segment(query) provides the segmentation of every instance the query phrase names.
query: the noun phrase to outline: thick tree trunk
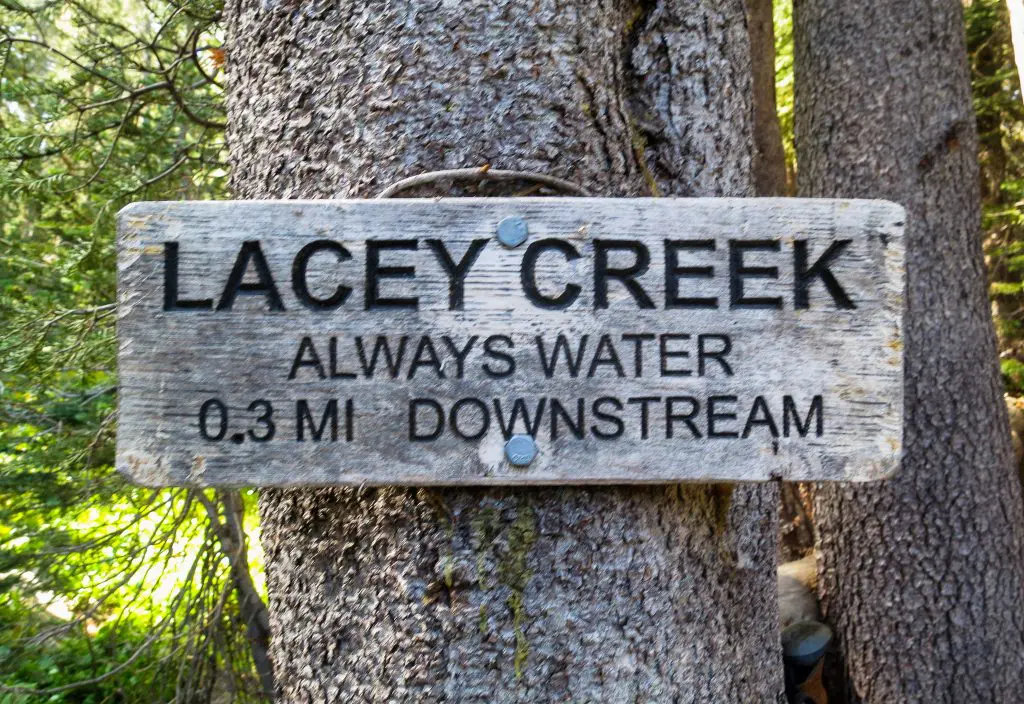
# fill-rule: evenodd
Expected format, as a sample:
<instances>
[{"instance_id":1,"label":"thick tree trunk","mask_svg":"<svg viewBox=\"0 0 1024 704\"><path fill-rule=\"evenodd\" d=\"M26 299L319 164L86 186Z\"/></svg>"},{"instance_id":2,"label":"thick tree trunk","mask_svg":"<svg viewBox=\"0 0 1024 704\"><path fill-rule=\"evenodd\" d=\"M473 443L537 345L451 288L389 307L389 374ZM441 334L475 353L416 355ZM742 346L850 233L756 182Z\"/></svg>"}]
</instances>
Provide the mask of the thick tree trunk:
<instances>
[{"instance_id":1,"label":"thick tree trunk","mask_svg":"<svg viewBox=\"0 0 1024 704\"><path fill-rule=\"evenodd\" d=\"M890 198L908 208L905 461L898 477L880 486L819 488L816 500L821 595L827 618L836 628L845 657L851 702L1020 702L1024 663L1021 610L1024 599L1024 540L1020 488L1013 471L1010 437L996 360L995 340L987 302L980 237L976 138L959 0L900 0L853 3L843 0L799 0L795 3L796 139L801 195Z\"/></svg>"},{"instance_id":2,"label":"thick tree trunk","mask_svg":"<svg viewBox=\"0 0 1024 704\"><path fill-rule=\"evenodd\" d=\"M640 488L541 488L526 490L375 490L263 491L261 502L278 694L284 701L775 701L781 691L774 575L777 492L774 486ZM742 0L681 0L675 3L545 2L287 2L236 0L226 8L230 40L229 128L235 189L239 197L367 197L398 178L433 169L483 165L543 172L571 179L602 195L750 195L753 190L750 56Z\"/></svg>"}]
</instances>

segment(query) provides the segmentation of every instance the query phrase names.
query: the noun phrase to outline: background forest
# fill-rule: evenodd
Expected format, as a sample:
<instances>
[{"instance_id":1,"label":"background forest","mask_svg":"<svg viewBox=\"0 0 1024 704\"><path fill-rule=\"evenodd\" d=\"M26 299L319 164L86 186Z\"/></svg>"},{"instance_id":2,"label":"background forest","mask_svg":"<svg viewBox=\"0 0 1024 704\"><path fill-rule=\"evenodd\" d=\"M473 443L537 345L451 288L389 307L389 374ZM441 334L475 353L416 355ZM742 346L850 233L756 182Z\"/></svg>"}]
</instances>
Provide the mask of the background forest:
<instances>
[{"instance_id":1,"label":"background forest","mask_svg":"<svg viewBox=\"0 0 1024 704\"><path fill-rule=\"evenodd\" d=\"M114 214L131 200L228 199L222 82L226 63L218 2L145 0L0 1L0 361L0 702L261 701L273 680L266 652L268 636L254 495L229 491L151 490L126 485L112 468L116 402ZM975 0L964 3L982 167L983 231L1001 350L1001 363L1015 430L1024 438L1024 110L1005 0ZM793 154L791 4L775 2L776 84L791 193L798 167Z\"/></svg>"}]
</instances>

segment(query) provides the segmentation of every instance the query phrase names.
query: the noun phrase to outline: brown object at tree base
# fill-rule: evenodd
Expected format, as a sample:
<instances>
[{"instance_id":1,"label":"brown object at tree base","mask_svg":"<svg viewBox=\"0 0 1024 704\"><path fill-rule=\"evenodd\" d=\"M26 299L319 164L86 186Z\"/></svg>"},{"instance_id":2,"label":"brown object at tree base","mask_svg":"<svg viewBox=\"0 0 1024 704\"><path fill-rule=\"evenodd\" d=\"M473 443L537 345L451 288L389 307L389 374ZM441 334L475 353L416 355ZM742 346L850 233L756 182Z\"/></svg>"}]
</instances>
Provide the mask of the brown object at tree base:
<instances>
[{"instance_id":1,"label":"brown object at tree base","mask_svg":"<svg viewBox=\"0 0 1024 704\"><path fill-rule=\"evenodd\" d=\"M788 562L780 565L777 571L780 627L784 629L796 622L819 619L820 615L817 597L817 568L815 556L811 554L799 560Z\"/></svg>"}]
</instances>

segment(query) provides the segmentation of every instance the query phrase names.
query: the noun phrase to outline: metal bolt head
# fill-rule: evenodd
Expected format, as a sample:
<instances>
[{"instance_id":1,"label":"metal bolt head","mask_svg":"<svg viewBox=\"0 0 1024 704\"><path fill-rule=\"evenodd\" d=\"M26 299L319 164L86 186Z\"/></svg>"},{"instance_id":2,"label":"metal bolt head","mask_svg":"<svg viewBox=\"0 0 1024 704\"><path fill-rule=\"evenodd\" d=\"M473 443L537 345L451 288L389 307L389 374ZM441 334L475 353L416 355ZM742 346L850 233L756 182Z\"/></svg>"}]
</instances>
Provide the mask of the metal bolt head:
<instances>
[{"instance_id":1,"label":"metal bolt head","mask_svg":"<svg viewBox=\"0 0 1024 704\"><path fill-rule=\"evenodd\" d=\"M526 221L522 217L516 216L511 216L503 219L498 223L497 230L497 236L499 241L506 247L516 247L523 243L526 239L528 234L528 229Z\"/></svg>"},{"instance_id":2,"label":"metal bolt head","mask_svg":"<svg viewBox=\"0 0 1024 704\"><path fill-rule=\"evenodd\" d=\"M527 466L533 461L538 453L538 448L533 438L529 435L514 435L505 444L505 453L506 457L511 464L515 466Z\"/></svg>"}]
</instances>

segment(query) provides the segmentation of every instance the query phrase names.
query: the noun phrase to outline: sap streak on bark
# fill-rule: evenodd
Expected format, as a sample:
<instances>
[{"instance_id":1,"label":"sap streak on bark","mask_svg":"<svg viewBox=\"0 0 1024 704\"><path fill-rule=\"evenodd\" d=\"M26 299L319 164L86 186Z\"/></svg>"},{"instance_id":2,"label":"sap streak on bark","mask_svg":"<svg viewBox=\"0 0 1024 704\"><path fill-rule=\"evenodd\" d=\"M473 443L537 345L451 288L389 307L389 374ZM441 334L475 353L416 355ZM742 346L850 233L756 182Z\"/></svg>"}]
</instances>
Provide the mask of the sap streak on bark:
<instances>
[{"instance_id":1,"label":"sap streak on bark","mask_svg":"<svg viewBox=\"0 0 1024 704\"><path fill-rule=\"evenodd\" d=\"M781 693L773 567L778 493L773 486L742 486L733 491L704 487L475 490L265 491L261 498L279 698L291 702L348 699L362 701L775 701ZM225 9L230 36L229 140L232 146L234 188L240 197L370 196L396 178L431 169L480 165L542 171L583 183L597 195L752 194L750 72L742 0L693 0L639 5L607 2L286 2L235 0Z\"/></svg>"},{"instance_id":2,"label":"sap streak on bark","mask_svg":"<svg viewBox=\"0 0 1024 704\"><path fill-rule=\"evenodd\" d=\"M823 604L845 651L852 702L1019 702L1024 656L1020 607L1024 594L1021 491L1011 466L1011 447L986 296L980 237L975 133L959 0L850 3L844 0L802 0L796 3L796 128L800 192L806 196L886 197L907 207L906 429L904 465L895 479L878 486L820 488L816 500Z\"/></svg>"}]
</instances>

